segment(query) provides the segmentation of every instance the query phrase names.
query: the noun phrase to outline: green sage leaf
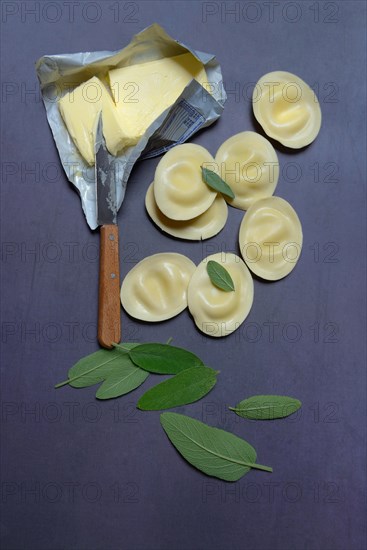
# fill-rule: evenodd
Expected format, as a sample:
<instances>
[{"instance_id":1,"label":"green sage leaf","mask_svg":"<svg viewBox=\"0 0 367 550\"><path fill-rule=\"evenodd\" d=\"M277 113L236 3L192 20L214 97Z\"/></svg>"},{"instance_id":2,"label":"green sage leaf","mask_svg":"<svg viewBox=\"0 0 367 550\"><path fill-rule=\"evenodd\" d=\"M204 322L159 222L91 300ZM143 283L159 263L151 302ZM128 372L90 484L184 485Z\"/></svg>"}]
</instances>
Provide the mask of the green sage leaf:
<instances>
[{"instance_id":1,"label":"green sage leaf","mask_svg":"<svg viewBox=\"0 0 367 550\"><path fill-rule=\"evenodd\" d=\"M301 401L287 396L265 395L258 395L246 399L237 404L235 407L229 407L230 410L234 411L237 415L247 419L258 420L270 420L288 417L290 415L297 411L302 406Z\"/></svg>"},{"instance_id":2,"label":"green sage leaf","mask_svg":"<svg viewBox=\"0 0 367 550\"><path fill-rule=\"evenodd\" d=\"M211 281L214 285L223 290L227 292L233 291L235 290L234 283L230 275L226 269L222 265L215 261L210 260L207 265L207 271Z\"/></svg>"},{"instance_id":3,"label":"green sage leaf","mask_svg":"<svg viewBox=\"0 0 367 550\"><path fill-rule=\"evenodd\" d=\"M101 382L103 383L96 393L96 397L100 399L107 399L117 397L126 394L142 384L150 374L137 367L131 360L129 356L129 351L140 344L133 343L125 343L122 345L118 345L112 350L103 349L98 351L83 358L74 365L68 372L68 380L56 385L57 388L67 384L75 388L89 387Z\"/></svg>"},{"instance_id":4,"label":"green sage leaf","mask_svg":"<svg viewBox=\"0 0 367 550\"><path fill-rule=\"evenodd\" d=\"M103 381L111 373L115 372L119 365L126 363L132 363L128 355L128 351L139 344L134 343L125 343L126 351L121 351L115 348L111 350L103 349L82 358L72 367L68 370L68 380L54 386L59 387L68 384L76 388L88 387Z\"/></svg>"},{"instance_id":5,"label":"green sage leaf","mask_svg":"<svg viewBox=\"0 0 367 550\"><path fill-rule=\"evenodd\" d=\"M132 364L125 363L125 364L119 366L115 373L109 375L105 380L96 393L96 397L99 399L108 399L118 397L130 392L140 386L146 379L149 375L149 373L139 368Z\"/></svg>"},{"instance_id":6,"label":"green sage leaf","mask_svg":"<svg viewBox=\"0 0 367 550\"><path fill-rule=\"evenodd\" d=\"M194 354L184 349L165 344L151 343L139 345L132 349L129 354L132 361L141 368L153 373L162 374L176 374L190 368L203 365L202 361Z\"/></svg>"},{"instance_id":7,"label":"green sage leaf","mask_svg":"<svg viewBox=\"0 0 367 550\"><path fill-rule=\"evenodd\" d=\"M192 465L206 474L227 481L236 481L246 474L252 468L272 472L272 468L256 464L256 450L244 440L226 431L208 426L201 422L187 416L175 413L162 413L160 416L161 424L169 439L183 457Z\"/></svg>"},{"instance_id":8,"label":"green sage leaf","mask_svg":"<svg viewBox=\"0 0 367 550\"><path fill-rule=\"evenodd\" d=\"M121 361L122 354L116 350L110 350L103 349L82 358L72 367L68 370L68 381L69 385L75 388L89 387L103 381L108 374L117 368Z\"/></svg>"},{"instance_id":9,"label":"green sage leaf","mask_svg":"<svg viewBox=\"0 0 367 550\"><path fill-rule=\"evenodd\" d=\"M207 394L215 385L218 372L208 367L200 366L185 370L173 377L149 389L139 400L137 404L138 408L144 410L158 410L170 408L188 404L197 401Z\"/></svg>"},{"instance_id":10,"label":"green sage leaf","mask_svg":"<svg viewBox=\"0 0 367 550\"><path fill-rule=\"evenodd\" d=\"M203 180L208 186L216 191L221 193L231 198L235 198L235 194L231 188L217 173L202 166L202 176Z\"/></svg>"}]
</instances>

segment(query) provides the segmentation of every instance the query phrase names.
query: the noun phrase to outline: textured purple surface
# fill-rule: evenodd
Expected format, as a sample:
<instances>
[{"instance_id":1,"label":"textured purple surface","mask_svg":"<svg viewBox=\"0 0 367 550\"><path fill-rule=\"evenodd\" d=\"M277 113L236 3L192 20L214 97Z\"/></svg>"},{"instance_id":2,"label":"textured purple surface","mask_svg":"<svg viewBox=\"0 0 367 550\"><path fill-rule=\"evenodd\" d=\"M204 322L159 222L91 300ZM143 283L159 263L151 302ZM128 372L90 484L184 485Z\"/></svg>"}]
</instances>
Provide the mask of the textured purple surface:
<instances>
[{"instance_id":1,"label":"textured purple surface","mask_svg":"<svg viewBox=\"0 0 367 550\"><path fill-rule=\"evenodd\" d=\"M221 550L225 548L256 550L360 550L365 549L365 401L364 239L365 161L365 1L332 2L105 2L2 2L2 179L1 183L2 229L2 492L2 533L4 550ZM196 331L188 312L162 324L139 324L122 313L122 325L127 340L162 341L173 335L175 343L198 353L209 365L222 371L216 388L204 401L181 409L192 416L245 437L257 449L259 462L274 466L273 475L254 471L235 484L226 484L196 472L173 450L159 424L159 414L136 411L134 405L144 388L113 402L95 402L93 388L80 391L70 388L52 389L76 360L98 348L94 337L97 308L97 234L88 230L77 195L63 176L39 94L33 62L43 54L121 48L135 33L156 20L174 36L200 50L215 53L221 64L229 97L221 121L192 139L214 152L227 137L240 131L256 129L248 98L258 77L277 68L295 73L317 88L323 114L323 126L317 141L305 150L292 153L277 147L283 172L276 193L290 201L299 213L304 228L304 248L298 267L284 280L271 285L255 280L255 304L243 328L228 338L212 341ZM237 237L242 211L231 209L228 223L220 235L202 244L176 241L158 232L144 213L144 193L153 176L157 159L145 161L134 169L119 219L123 276L139 258L161 251L180 251L197 262L208 253L224 249L237 251ZM257 393L277 393L295 396L304 402L300 416L264 424L241 420L226 411L226 405Z\"/></svg>"}]
</instances>

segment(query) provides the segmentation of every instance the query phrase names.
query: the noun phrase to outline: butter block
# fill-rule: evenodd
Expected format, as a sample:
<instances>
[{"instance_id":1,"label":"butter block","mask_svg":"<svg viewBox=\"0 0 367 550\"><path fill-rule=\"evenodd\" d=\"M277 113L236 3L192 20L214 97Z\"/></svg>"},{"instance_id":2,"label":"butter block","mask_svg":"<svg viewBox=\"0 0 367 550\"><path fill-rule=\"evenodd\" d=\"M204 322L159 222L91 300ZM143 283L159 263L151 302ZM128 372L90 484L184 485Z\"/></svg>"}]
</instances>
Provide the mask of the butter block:
<instances>
[{"instance_id":1,"label":"butter block","mask_svg":"<svg viewBox=\"0 0 367 550\"><path fill-rule=\"evenodd\" d=\"M181 94L185 87L194 79L202 85L208 80L203 64L196 59L191 53L187 53L172 57L110 70L109 75L110 86L115 103L120 113L124 130L128 137L137 142L142 136L146 130L163 111L172 105Z\"/></svg>"},{"instance_id":2,"label":"butter block","mask_svg":"<svg viewBox=\"0 0 367 550\"><path fill-rule=\"evenodd\" d=\"M112 155L117 155L120 150L131 144L122 127L117 110L112 98L105 86L99 78L93 77L66 94L59 101L59 109L69 133L80 153L89 165L94 165L94 146L98 116L102 109L102 115L103 131L107 147Z\"/></svg>"}]
</instances>

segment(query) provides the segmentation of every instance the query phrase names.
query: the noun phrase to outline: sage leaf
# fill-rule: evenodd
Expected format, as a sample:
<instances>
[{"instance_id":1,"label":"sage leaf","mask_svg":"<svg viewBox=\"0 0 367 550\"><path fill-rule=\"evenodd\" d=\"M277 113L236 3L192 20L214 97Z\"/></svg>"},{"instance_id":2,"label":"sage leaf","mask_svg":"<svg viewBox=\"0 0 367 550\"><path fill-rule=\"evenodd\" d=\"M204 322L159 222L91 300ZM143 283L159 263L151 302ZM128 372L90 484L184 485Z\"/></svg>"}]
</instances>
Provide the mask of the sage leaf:
<instances>
[{"instance_id":1,"label":"sage leaf","mask_svg":"<svg viewBox=\"0 0 367 550\"><path fill-rule=\"evenodd\" d=\"M120 351L115 348L111 350L102 349L83 358L77 362L74 366L69 369L67 380L56 385L55 388L68 384L76 388L88 387L103 381L108 375L116 370L121 363L126 362L131 362L128 355L128 351L139 344L133 343L125 343L126 351Z\"/></svg>"},{"instance_id":2,"label":"sage leaf","mask_svg":"<svg viewBox=\"0 0 367 550\"><path fill-rule=\"evenodd\" d=\"M98 351L83 358L74 365L68 372L68 380L60 383L54 387L57 388L67 384L75 388L79 388L92 386L103 381L95 396L100 399L107 399L117 397L126 394L142 384L148 378L149 373L135 366L128 354L130 350L139 345L135 343L125 343L122 345L115 345L115 348L111 350L104 349Z\"/></svg>"},{"instance_id":3,"label":"sage leaf","mask_svg":"<svg viewBox=\"0 0 367 550\"><path fill-rule=\"evenodd\" d=\"M233 291L235 290L234 283L230 275L226 269L222 265L215 261L210 260L207 265L207 271L210 279L213 284L219 288L227 292Z\"/></svg>"},{"instance_id":4,"label":"sage leaf","mask_svg":"<svg viewBox=\"0 0 367 550\"><path fill-rule=\"evenodd\" d=\"M190 368L203 365L202 361L194 354L184 349L165 344L151 343L138 345L129 352L131 360L139 367L153 373L162 374L176 374Z\"/></svg>"},{"instance_id":5,"label":"sage leaf","mask_svg":"<svg viewBox=\"0 0 367 550\"><path fill-rule=\"evenodd\" d=\"M208 367L203 366L201 367L195 367L185 370L173 377L149 389L138 401L137 407L142 410L158 410L170 408L192 403L199 400L209 392L215 384L218 372Z\"/></svg>"},{"instance_id":6,"label":"sage leaf","mask_svg":"<svg viewBox=\"0 0 367 550\"><path fill-rule=\"evenodd\" d=\"M290 415L297 411L302 406L301 401L287 396L267 395L257 395L246 399L237 404L235 407L229 407L230 410L234 411L237 415L247 419L258 420L270 420L288 417Z\"/></svg>"},{"instance_id":7,"label":"sage leaf","mask_svg":"<svg viewBox=\"0 0 367 550\"><path fill-rule=\"evenodd\" d=\"M161 424L169 439L183 457L192 465L206 474L227 481L236 481L246 474L252 468L272 472L272 468L256 464L256 450L244 440L226 431L208 426L199 421L187 416L175 413L161 413L160 418Z\"/></svg>"},{"instance_id":8,"label":"sage leaf","mask_svg":"<svg viewBox=\"0 0 367 550\"><path fill-rule=\"evenodd\" d=\"M149 373L139 368L132 364L125 363L117 368L115 373L109 375L100 387L96 393L96 397L99 399L108 399L118 397L130 392L140 386L146 379L149 375Z\"/></svg>"},{"instance_id":9,"label":"sage leaf","mask_svg":"<svg viewBox=\"0 0 367 550\"><path fill-rule=\"evenodd\" d=\"M235 194L231 188L217 173L202 166L202 178L205 183L211 188L218 192L222 193L230 198L235 198Z\"/></svg>"}]
</instances>

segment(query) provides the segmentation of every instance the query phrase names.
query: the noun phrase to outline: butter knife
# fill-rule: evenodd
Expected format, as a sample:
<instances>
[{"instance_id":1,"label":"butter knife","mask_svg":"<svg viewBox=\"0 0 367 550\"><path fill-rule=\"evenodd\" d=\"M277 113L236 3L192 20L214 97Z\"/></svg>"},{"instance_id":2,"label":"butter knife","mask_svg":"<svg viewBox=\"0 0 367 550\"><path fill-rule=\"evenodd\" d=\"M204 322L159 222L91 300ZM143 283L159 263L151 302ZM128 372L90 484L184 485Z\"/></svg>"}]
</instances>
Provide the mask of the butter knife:
<instances>
[{"instance_id":1,"label":"butter knife","mask_svg":"<svg viewBox=\"0 0 367 550\"><path fill-rule=\"evenodd\" d=\"M120 312L120 288L119 265L119 247L117 217L116 184L114 165L107 149L103 134L102 116L100 115L98 120L95 144L95 171L96 193L97 222L100 227L100 255L99 274L98 341L103 348L111 348L113 343L120 342L121 335Z\"/></svg>"}]
</instances>

